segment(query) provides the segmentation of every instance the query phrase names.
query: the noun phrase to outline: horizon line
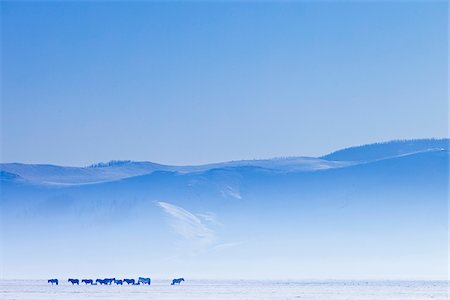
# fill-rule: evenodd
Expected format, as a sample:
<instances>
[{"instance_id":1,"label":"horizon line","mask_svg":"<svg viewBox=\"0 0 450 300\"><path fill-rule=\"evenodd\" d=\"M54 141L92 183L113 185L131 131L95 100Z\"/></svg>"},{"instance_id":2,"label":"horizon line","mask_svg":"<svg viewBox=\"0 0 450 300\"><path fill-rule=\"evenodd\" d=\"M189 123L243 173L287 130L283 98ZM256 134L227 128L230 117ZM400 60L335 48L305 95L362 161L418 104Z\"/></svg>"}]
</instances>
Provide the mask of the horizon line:
<instances>
[{"instance_id":1,"label":"horizon line","mask_svg":"<svg viewBox=\"0 0 450 300\"><path fill-rule=\"evenodd\" d=\"M146 163L150 163L165 166L178 167L201 166L235 162L250 161L254 161L284 159L300 158L313 159L323 159L323 157L342 151L350 149L374 145L380 145L398 142L423 141L442 141L446 140L450 143L450 136L445 137L429 137L423 138L401 139L394 139L357 145L344 147L338 149L318 156L289 155L283 156L277 156L261 158L249 158L213 161L204 163L174 164L162 162L157 162L150 160L115 159L107 161L93 161L92 163L85 165L70 165L47 162L31 162L7 161L3 161L0 157L0 165L7 164L39 165L80 168L92 168L96 165L107 164L114 162Z\"/></svg>"}]
</instances>

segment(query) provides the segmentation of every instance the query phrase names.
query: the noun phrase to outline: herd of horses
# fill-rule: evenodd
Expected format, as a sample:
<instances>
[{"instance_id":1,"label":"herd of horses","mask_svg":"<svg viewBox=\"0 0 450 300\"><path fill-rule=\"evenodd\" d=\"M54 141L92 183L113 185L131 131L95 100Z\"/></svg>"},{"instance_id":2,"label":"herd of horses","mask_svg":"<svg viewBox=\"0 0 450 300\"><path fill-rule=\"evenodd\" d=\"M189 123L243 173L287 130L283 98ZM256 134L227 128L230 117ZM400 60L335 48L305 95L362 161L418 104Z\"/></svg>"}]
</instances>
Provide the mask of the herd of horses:
<instances>
[{"instance_id":1,"label":"herd of horses","mask_svg":"<svg viewBox=\"0 0 450 300\"><path fill-rule=\"evenodd\" d=\"M105 285L109 285L113 284L119 285L123 285L123 283L127 283L129 285L151 285L151 279L149 278L139 277L137 281L134 279L120 279L112 278L96 279L95 281L92 279L82 279L81 283L85 283L87 285L98 285L96 284ZM67 281L73 285L79 285L81 281L78 279L69 278ZM184 278L177 278L173 279L171 285L179 284L183 281L185 281ZM49 279L48 283L59 285L59 279Z\"/></svg>"}]
</instances>

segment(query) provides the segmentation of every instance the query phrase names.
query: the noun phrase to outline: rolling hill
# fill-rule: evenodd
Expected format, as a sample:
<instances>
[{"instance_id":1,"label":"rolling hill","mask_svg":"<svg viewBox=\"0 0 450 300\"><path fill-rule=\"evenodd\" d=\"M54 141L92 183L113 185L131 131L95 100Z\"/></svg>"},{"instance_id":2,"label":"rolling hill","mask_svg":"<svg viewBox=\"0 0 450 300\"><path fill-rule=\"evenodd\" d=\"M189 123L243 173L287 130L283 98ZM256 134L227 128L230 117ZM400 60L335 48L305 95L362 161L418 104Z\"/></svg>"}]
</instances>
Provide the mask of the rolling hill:
<instances>
[{"instance_id":1,"label":"rolling hill","mask_svg":"<svg viewBox=\"0 0 450 300\"><path fill-rule=\"evenodd\" d=\"M266 277L281 277L283 267L298 270L299 277L312 278L317 268L325 268L332 278L356 276L362 270L379 273L381 269L389 277L395 278L396 270L408 270L408 260L424 261L420 270L410 270L414 276L446 276L449 154L448 140L414 140L370 145L340 150L320 158L300 157L229 162L198 166L168 166L147 162L116 162L83 168L45 165L1 164L1 197L4 277L25 275L28 268L39 269L43 277L59 274L84 274L88 273L121 274L134 270L168 276L174 272L188 274L194 270L198 274L204 268L216 268L217 276L247 278L257 270ZM238 264L247 267L248 273L234 274L232 268ZM358 261L357 267L343 272L349 259Z\"/></svg>"}]
</instances>

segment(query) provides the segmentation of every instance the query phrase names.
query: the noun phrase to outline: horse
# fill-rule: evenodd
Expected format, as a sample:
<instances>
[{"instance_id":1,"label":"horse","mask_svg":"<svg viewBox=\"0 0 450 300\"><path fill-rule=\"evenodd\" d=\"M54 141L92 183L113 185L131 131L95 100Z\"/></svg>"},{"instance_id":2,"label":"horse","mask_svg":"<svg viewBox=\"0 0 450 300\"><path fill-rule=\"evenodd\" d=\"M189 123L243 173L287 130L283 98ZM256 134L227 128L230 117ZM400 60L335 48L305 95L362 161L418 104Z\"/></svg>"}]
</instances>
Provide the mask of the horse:
<instances>
[{"instance_id":1,"label":"horse","mask_svg":"<svg viewBox=\"0 0 450 300\"><path fill-rule=\"evenodd\" d=\"M87 284L85 285L89 284L93 285L93 280L91 279L82 279L81 282Z\"/></svg>"},{"instance_id":2,"label":"horse","mask_svg":"<svg viewBox=\"0 0 450 300\"><path fill-rule=\"evenodd\" d=\"M173 279L171 285L179 284L183 281L185 281L184 278L176 278L178 279Z\"/></svg>"},{"instance_id":3,"label":"horse","mask_svg":"<svg viewBox=\"0 0 450 300\"><path fill-rule=\"evenodd\" d=\"M138 282L139 283L141 283L145 285L146 284L150 285L151 284L151 280L152 279L148 278L139 277Z\"/></svg>"},{"instance_id":4,"label":"horse","mask_svg":"<svg viewBox=\"0 0 450 300\"><path fill-rule=\"evenodd\" d=\"M100 283L100 285L107 285L109 283L108 280L104 279L96 279L96 283Z\"/></svg>"},{"instance_id":5,"label":"horse","mask_svg":"<svg viewBox=\"0 0 450 300\"><path fill-rule=\"evenodd\" d=\"M105 278L104 280L108 282L109 285L111 285L113 281L114 283L115 279L116 278Z\"/></svg>"},{"instance_id":6,"label":"horse","mask_svg":"<svg viewBox=\"0 0 450 300\"><path fill-rule=\"evenodd\" d=\"M58 285L58 279L50 279L49 278L48 283L51 283L53 285L54 284Z\"/></svg>"},{"instance_id":7,"label":"horse","mask_svg":"<svg viewBox=\"0 0 450 300\"><path fill-rule=\"evenodd\" d=\"M123 280L119 280L121 279L117 280L114 280L114 283L117 285L123 285Z\"/></svg>"},{"instance_id":8,"label":"horse","mask_svg":"<svg viewBox=\"0 0 450 300\"><path fill-rule=\"evenodd\" d=\"M79 285L79 279L73 279L69 278L68 281L68 282L72 283L72 285L76 284Z\"/></svg>"},{"instance_id":9,"label":"horse","mask_svg":"<svg viewBox=\"0 0 450 300\"><path fill-rule=\"evenodd\" d=\"M135 280L133 279L123 279L123 281L127 283L129 285L130 284L134 285L135 284Z\"/></svg>"}]
</instances>

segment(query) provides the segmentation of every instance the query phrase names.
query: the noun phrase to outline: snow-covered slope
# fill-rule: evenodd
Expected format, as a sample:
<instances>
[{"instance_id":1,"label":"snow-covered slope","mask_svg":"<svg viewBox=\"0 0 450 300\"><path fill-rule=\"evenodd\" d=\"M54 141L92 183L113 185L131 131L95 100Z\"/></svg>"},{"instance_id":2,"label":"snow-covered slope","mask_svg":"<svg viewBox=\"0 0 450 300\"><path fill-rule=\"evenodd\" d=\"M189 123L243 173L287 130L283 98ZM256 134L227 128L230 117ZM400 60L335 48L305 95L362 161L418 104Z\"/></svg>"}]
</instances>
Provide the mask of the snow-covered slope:
<instances>
[{"instance_id":1,"label":"snow-covered slope","mask_svg":"<svg viewBox=\"0 0 450 300\"><path fill-rule=\"evenodd\" d=\"M133 272L159 274L166 276L213 269L217 278L224 274L235 274L237 269L244 273L235 275L249 278L255 274L268 278L289 269L302 277L311 276L319 265L333 279L345 270L347 276L370 273L391 275L397 272L417 277L446 276L449 164L450 152L432 143L426 147L410 147L408 151L395 151L396 143L376 146L381 155L363 155L366 148L358 149L358 156L367 158L356 163L328 161L324 159L296 158L231 162L204 166L174 167L143 163L124 162L88 168L45 166L36 167L9 163L1 174L1 192L3 271L9 277L25 276L31 272L46 277L89 273L111 275ZM46 182L63 182L72 184L50 184Z\"/></svg>"},{"instance_id":2,"label":"snow-covered slope","mask_svg":"<svg viewBox=\"0 0 450 300\"><path fill-rule=\"evenodd\" d=\"M322 157L320 158L335 161L369 161L387 158L407 154L432 150L450 150L450 139L417 139L415 140L399 140L381 143L377 143L353 147L348 148L336 151Z\"/></svg>"},{"instance_id":3,"label":"snow-covered slope","mask_svg":"<svg viewBox=\"0 0 450 300\"><path fill-rule=\"evenodd\" d=\"M156 170L164 170L166 166L145 162L127 162L127 163L104 167L71 167L43 164L32 164L10 163L5 163L0 166L1 170L18 175L31 182L43 184L82 184L109 181L151 173Z\"/></svg>"},{"instance_id":4,"label":"snow-covered slope","mask_svg":"<svg viewBox=\"0 0 450 300\"><path fill-rule=\"evenodd\" d=\"M118 180L126 178L148 174L157 171L171 171L181 173L199 172L209 170L229 167L250 166L259 167L281 171L311 171L346 166L354 163L328 161L323 159L303 157L291 157L289 158L280 158L261 160L245 160L195 166L174 166L164 165L148 162L136 162L128 161L102 164L86 167L70 167L42 164L32 164L10 163L1 164L1 170L9 173L16 174L32 182L39 184L84 184Z\"/></svg>"},{"instance_id":5,"label":"snow-covered slope","mask_svg":"<svg viewBox=\"0 0 450 300\"><path fill-rule=\"evenodd\" d=\"M42 164L5 163L0 165L0 170L17 175L31 182L38 184L84 184L118 180L131 177L149 174L155 171L169 171L181 173L201 172L213 169L248 166L270 169L284 172L313 171L344 167L376 160L423 151L442 149L449 150L449 139L424 139L421 140L397 141L367 145L340 150L320 158L302 157L294 157L252 160L244 160L193 166L175 166L165 165L149 162L117 161L96 164L88 167L71 167Z\"/></svg>"}]
</instances>

